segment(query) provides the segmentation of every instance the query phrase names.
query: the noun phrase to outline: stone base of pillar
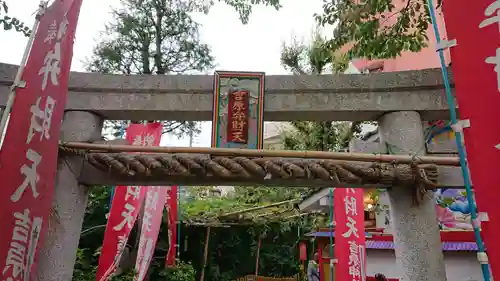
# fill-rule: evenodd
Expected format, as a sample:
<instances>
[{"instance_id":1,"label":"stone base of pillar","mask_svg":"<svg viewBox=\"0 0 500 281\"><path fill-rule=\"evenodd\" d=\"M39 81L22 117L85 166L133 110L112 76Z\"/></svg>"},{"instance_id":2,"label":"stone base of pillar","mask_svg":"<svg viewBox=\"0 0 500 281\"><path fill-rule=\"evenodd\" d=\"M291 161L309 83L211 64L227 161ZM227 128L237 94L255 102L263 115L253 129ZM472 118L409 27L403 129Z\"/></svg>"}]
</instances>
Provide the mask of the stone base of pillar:
<instances>
[{"instance_id":1,"label":"stone base of pillar","mask_svg":"<svg viewBox=\"0 0 500 281\"><path fill-rule=\"evenodd\" d=\"M417 205L412 204L415 191L411 189L395 187L388 191L390 203L391 222L393 229L397 265L402 269L401 281L446 281L446 275L439 228L437 218L433 193L429 191L424 199ZM425 154L425 145L422 124L419 113L406 111L386 114L379 119L379 129L381 142L386 144L391 154Z\"/></svg>"},{"instance_id":2,"label":"stone base of pillar","mask_svg":"<svg viewBox=\"0 0 500 281\"><path fill-rule=\"evenodd\" d=\"M38 281L70 281L72 277L81 230L87 202L88 188L79 185L77 178L82 164L81 159L76 159L72 157L67 157L63 158L59 158L56 179L55 193L52 212L49 222L48 230L45 241L39 253L35 279ZM100 117L88 112L71 111L65 113L64 120L62 127L61 138L64 141L79 141L84 142L101 140L102 121Z\"/></svg>"}]
</instances>

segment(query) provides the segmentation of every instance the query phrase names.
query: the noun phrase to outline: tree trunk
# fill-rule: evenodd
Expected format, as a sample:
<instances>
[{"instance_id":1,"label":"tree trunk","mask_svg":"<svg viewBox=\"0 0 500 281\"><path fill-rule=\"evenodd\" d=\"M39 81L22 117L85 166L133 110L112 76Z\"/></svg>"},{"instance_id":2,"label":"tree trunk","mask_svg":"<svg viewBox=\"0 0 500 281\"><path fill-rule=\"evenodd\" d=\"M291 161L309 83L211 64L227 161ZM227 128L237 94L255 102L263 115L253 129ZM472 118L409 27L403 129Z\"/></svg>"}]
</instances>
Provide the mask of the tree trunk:
<instances>
[{"instance_id":1,"label":"tree trunk","mask_svg":"<svg viewBox=\"0 0 500 281\"><path fill-rule=\"evenodd\" d=\"M165 74L165 70L162 61L162 21L164 14L163 9L167 8L165 7L160 7L162 1L155 2L156 17L155 28L155 42L156 52L154 58L156 70L157 74Z\"/></svg>"},{"instance_id":2,"label":"tree trunk","mask_svg":"<svg viewBox=\"0 0 500 281\"><path fill-rule=\"evenodd\" d=\"M210 229L210 225L208 228L207 226L205 238L204 251L202 267L200 275L200 281L204 281L205 274L205 270L207 265L208 253L210 237L211 227Z\"/></svg>"},{"instance_id":3,"label":"tree trunk","mask_svg":"<svg viewBox=\"0 0 500 281\"><path fill-rule=\"evenodd\" d=\"M149 48L151 43L149 39L145 39L142 43L141 55L142 65L143 67L142 74L152 74L149 58L150 56Z\"/></svg>"},{"instance_id":4,"label":"tree trunk","mask_svg":"<svg viewBox=\"0 0 500 281\"><path fill-rule=\"evenodd\" d=\"M328 127L328 123L327 121L323 121L321 124L322 130L322 147L321 151L328 151L328 136L329 128L326 127Z\"/></svg>"}]
</instances>

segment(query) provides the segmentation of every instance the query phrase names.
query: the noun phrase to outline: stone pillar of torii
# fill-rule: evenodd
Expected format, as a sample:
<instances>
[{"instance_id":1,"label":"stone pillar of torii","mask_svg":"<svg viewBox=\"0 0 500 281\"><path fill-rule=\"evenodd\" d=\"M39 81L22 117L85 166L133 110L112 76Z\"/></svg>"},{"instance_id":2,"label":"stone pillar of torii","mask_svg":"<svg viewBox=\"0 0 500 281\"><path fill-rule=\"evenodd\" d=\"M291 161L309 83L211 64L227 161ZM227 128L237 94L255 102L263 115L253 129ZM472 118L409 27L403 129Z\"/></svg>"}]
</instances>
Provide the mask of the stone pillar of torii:
<instances>
[{"instance_id":1,"label":"stone pillar of torii","mask_svg":"<svg viewBox=\"0 0 500 281\"><path fill-rule=\"evenodd\" d=\"M78 245L87 203L89 188L79 184L78 179L83 163L82 159L74 156L59 156L54 199L45 242L39 253L35 281L68 281L72 279ZM103 122L101 117L90 112L78 111L67 111L64 116L61 133L61 141L96 142L101 141L101 134Z\"/></svg>"}]
</instances>

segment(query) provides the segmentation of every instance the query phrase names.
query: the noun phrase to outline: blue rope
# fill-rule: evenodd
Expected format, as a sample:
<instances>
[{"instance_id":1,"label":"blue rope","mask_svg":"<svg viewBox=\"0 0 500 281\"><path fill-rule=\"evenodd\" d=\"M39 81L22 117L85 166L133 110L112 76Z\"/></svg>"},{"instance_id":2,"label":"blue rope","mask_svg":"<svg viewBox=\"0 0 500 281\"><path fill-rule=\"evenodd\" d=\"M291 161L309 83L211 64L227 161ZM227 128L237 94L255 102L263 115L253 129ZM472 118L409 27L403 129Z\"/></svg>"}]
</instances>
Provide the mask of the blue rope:
<instances>
[{"instance_id":1,"label":"blue rope","mask_svg":"<svg viewBox=\"0 0 500 281\"><path fill-rule=\"evenodd\" d=\"M475 222L477 221L477 213L476 206L471 187L471 181L468 168L466 161L466 154L465 149L463 146L461 133L457 131L455 134L455 139L458 150L460 162L461 170L463 176L466 192L466 196L471 209L471 217L474 234L479 251L480 254L485 254L485 247L480 234L480 230ZM448 73L443 51L442 49L438 51L441 66L443 81L444 81L445 91L450 111L450 118L453 125L457 124L457 119L456 106L451 91L450 82L448 78ZM436 41L439 46L441 41L436 18L434 5L432 0L427 0L427 4L429 9L431 19ZM482 273L485 281L490 281L490 275L489 264L481 264Z\"/></svg>"},{"instance_id":2,"label":"blue rope","mask_svg":"<svg viewBox=\"0 0 500 281\"><path fill-rule=\"evenodd\" d=\"M108 205L109 210L111 210L112 202L114 197L115 191L115 187L114 185L111 189L111 192Z\"/></svg>"}]
</instances>

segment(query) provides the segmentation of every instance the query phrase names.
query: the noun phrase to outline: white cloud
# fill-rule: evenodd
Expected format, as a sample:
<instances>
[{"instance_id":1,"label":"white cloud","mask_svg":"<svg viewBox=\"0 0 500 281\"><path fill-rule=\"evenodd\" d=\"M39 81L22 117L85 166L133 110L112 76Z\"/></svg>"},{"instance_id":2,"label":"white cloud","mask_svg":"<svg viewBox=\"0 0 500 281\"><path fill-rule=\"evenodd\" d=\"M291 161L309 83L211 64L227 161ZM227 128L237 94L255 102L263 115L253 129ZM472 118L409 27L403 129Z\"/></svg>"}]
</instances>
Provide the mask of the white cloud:
<instances>
[{"instance_id":1,"label":"white cloud","mask_svg":"<svg viewBox=\"0 0 500 281\"><path fill-rule=\"evenodd\" d=\"M248 25L242 25L234 9L224 4L218 4L213 7L208 15L200 14L195 14L194 18L201 24L201 34L202 40L210 45L215 56L218 69L234 71L263 71L267 74L286 74L279 62L281 43L290 40L292 34L298 38L308 40L315 25L312 15L321 10L321 0L284 0L282 10L276 11L271 7L255 6ZM119 5L119 0L94 1L90 0L84 0L80 16L74 50L73 70L80 71L84 69L82 62L89 55L100 33L104 28L104 24L110 20L110 7ZM1 31L0 36L0 42L2 42L2 51L0 55L0 62L19 64L27 39L18 33ZM10 13L31 26L39 1L35 0L11 1L9 3Z\"/></svg>"}]
</instances>

